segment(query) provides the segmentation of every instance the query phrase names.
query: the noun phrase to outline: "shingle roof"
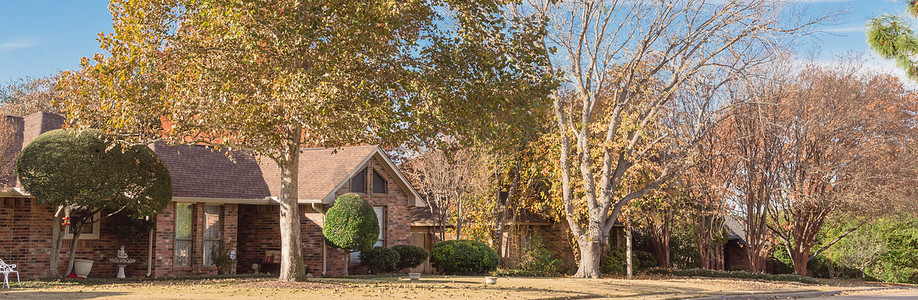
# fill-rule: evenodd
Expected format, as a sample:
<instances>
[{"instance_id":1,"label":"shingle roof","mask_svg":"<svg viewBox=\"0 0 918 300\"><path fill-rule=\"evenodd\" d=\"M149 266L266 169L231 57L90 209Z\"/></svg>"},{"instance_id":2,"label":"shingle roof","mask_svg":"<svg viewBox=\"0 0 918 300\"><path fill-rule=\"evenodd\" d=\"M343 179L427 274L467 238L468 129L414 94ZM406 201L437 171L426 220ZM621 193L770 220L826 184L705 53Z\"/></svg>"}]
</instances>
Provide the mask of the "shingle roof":
<instances>
[{"instance_id":1,"label":"shingle roof","mask_svg":"<svg viewBox=\"0 0 918 300\"><path fill-rule=\"evenodd\" d=\"M234 163L227 155L225 151L216 151L209 147L197 146L166 145L158 142L153 148L168 169L173 183L173 197L252 199L264 199L270 196L268 184L265 180L260 164L252 155L240 152L233 152Z\"/></svg>"},{"instance_id":2,"label":"shingle roof","mask_svg":"<svg viewBox=\"0 0 918 300\"><path fill-rule=\"evenodd\" d=\"M377 149L376 145L347 147L334 149L330 148L324 148L306 149L302 151L299 163L299 199L321 200L335 191L338 186L356 172L358 167ZM278 197L281 184L280 178L281 172L276 163L270 160L262 160L261 166L272 197Z\"/></svg>"},{"instance_id":3,"label":"shingle roof","mask_svg":"<svg viewBox=\"0 0 918 300\"><path fill-rule=\"evenodd\" d=\"M732 239L738 240L740 244L745 244L746 235L745 230L739 219L735 217L728 214L724 216L724 225L726 229L728 235L728 239L734 240Z\"/></svg>"},{"instance_id":4,"label":"shingle roof","mask_svg":"<svg viewBox=\"0 0 918 300\"><path fill-rule=\"evenodd\" d=\"M410 226L439 226L439 220L434 213L431 212L429 207L409 207L410 218L409 216ZM455 225L448 222L447 226L451 227Z\"/></svg>"},{"instance_id":5,"label":"shingle roof","mask_svg":"<svg viewBox=\"0 0 918 300\"><path fill-rule=\"evenodd\" d=\"M167 167L172 177L174 197L245 199L260 200L279 196L281 185L281 170L273 160L266 158L258 158L242 152L232 152L233 162L225 151L216 151L210 147L198 145L193 146L156 144L154 150ZM357 147L303 149L300 157L299 168L298 196L300 200L323 200L353 175L362 164L370 158L378 146L355 146Z\"/></svg>"},{"instance_id":6,"label":"shingle roof","mask_svg":"<svg viewBox=\"0 0 918 300\"><path fill-rule=\"evenodd\" d=\"M243 152L233 152L231 157L224 151L201 145L168 145L164 143L157 143L151 147L159 156L168 169L172 178L174 197L246 200L256 200L268 202L270 198L279 196L281 184L281 170L273 160L266 158L259 158ZM419 199L416 192L377 145L335 148L315 148L302 150L299 165L298 197L300 201L322 201L327 204L333 200L334 192L374 155L398 177L397 183L401 186L412 200ZM19 125L17 141L25 145L40 134L50 130L61 128L65 119L57 114L41 112L21 118L12 118L8 120Z\"/></svg>"}]
</instances>

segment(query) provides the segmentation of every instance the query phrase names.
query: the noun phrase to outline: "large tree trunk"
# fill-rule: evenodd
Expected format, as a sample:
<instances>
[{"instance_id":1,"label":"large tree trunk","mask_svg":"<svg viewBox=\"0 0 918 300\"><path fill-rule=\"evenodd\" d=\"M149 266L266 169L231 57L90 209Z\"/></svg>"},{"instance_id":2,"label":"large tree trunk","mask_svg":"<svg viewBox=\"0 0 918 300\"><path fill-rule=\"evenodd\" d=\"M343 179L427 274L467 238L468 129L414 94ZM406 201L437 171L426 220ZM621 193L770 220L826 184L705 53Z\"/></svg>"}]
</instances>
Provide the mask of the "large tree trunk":
<instances>
[{"instance_id":1,"label":"large tree trunk","mask_svg":"<svg viewBox=\"0 0 918 300\"><path fill-rule=\"evenodd\" d=\"M282 174L280 196L278 200L280 209L281 257L279 281L296 281L305 279L305 269L302 257L301 228L298 206L298 169L300 153L300 126L294 126L291 133L294 137L287 142L285 152L278 161Z\"/></svg>"},{"instance_id":2,"label":"large tree trunk","mask_svg":"<svg viewBox=\"0 0 918 300\"><path fill-rule=\"evenodd\" d=\"M63 208L59 208L53 217L52 238L52 243L50 253L49 269L46 274L46 277L53 278L61 277L59 272L60 254L61 245L63 240L63 235L64 235L62 222L60 214Z\"/></svg>"},{"instance_id":3,"label":"large tree trunk","mask_svg":"<svg viewBox=\"0 0 918 300\"><path fill-rule=\"evenodd\" d=\"M597 240L600 238L599 234L594 234L592 235L584 235L578 238L578 245L580 252L580 261L578 270L574 277L585 278L601 278L601 266L600 261L602 254L602 244Z\"/></svg>"},{"instance_id":4,"label":"large tree trunk","mask_svg":"<svg viewBox=\"0 0 918 300\"><path fill-rule=\"evenodd\" d=\"M809 253L810 249L809 247L793 247L789 246L786 247L794 265L794 269L795 273L805 276L809 276L807 266L810 257Z\"/></svg>"}]
</instances>

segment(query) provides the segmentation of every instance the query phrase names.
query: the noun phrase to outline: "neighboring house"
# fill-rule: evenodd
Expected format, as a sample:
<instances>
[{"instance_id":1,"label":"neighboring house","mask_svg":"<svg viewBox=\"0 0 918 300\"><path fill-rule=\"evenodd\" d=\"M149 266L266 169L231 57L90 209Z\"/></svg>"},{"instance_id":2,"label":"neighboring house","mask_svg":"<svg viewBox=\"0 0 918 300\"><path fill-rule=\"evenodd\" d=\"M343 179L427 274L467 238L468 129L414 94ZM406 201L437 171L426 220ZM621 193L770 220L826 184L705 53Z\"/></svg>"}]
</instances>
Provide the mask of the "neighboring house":
<instances>
[{"instance_id":1,"label":"neighboring house","mask_svg":"<svg viewBox=\"0 0 918 300\"><path fill-rule=\"evenodd\" d=\"M261 264L261 272L277 272L279 268L277 257L280 249L279 208L276 201L280 188L280 170L272 160L238 152L228 154L205 146L172 146L158 143L151 146L168 168L173 182L174 198L167 208L157 216L152 239L148 234L143 240L149 243L132 243L118 240L109 219L105 219L92 228L90 234L81 236L76 257L95 260L91 277L114 277L116 268L107 260L115 255L118 247L125 246L127 253L138 261L125 269L128 276L177 276L218 273L210 252L221 243L236 254L235 273L251 273L253 263ZM422 200L381 148L374 145L333 149L303 149L300 157L298 194L300 207L303 257L308 272L316 276L344 274L346 251L326 246L321 230L325 211L332 206L337 196L351 192L358 193L371 203L380 219L381 232L377 244L388 247L410 243L410 208L425 206ZM9 189L0 194L0 257L9 263L17 263L24 279L44 276L49 264L53 208L39 205L21 189ZM22 118L7 118L23 124L19 150L43 132L62 127L63 118L53 114L39 113ZM70 243L66 239L61 248L61 269L67 265Z\"/></svg>"},{"instance_id":2,"label":"neighboring house","mask_svg":"<svg viewBox=\"0 0 918 300\"><path fill-rule=\"evenodd\" d=\"M575 246L566 223L553 221L528 211L523 211L515 219L511 219L505 226L500 249L496 249L504 267L511 268L518 267L527 249L536 238L541 238L545 247L552 253L553 258L560 260L559 270L563 272L571 272L576 271L577 263L573 250ZM434 213L427 207L411 207L411 240L413 245L423 247L429 252L437 242L441 240L438 219ZM624 234L624 226L620 223L616 223L610 235L610 242L613 247L625 247ZM429 263L429 261L413 270L427 273L434 272ZM448 223L446 227L451 228L456 224ZM447 236L446 240L455 238Z\"/></svg>"},{"instance_id":3,"label":"neighboring house","mask_svg":"<svg viewBox=\"0 0 918 300\"><path fill-rule=\"evenodd\" d=\"M747 255L746 242L746 233L744 227L737 218L729 215L724 216L724 226L727 232L727 243L723 245L723 269L728 271L737 270L750 270L749 260Z\"/></svg>"}]
</instances>

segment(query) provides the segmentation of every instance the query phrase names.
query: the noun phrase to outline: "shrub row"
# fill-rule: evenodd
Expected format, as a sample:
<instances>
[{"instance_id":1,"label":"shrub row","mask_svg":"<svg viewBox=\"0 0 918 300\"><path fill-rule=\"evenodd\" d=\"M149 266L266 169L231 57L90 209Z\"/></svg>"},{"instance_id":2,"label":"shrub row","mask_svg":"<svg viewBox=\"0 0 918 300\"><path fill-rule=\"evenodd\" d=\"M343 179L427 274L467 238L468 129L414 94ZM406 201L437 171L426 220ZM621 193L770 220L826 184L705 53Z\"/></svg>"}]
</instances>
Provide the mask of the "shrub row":
<instances>
[{"instance_id":1,"label":"shrub row","mask_svg":"<svg viewBox=\"0 0 918 300\"><path fill-rule=\"evenodd\" d=\"M432 265L442 272L450 274L483 274L495 270L500 262L499 256L495 251L485 244L477 241L465 240L450 240L437 243L431 251L431 261Z\"/></svg>"},{"instance_id":2,"label":"shrub row","mask_svg":"<svg viewBox=\"0 0 918 300\"><path fill-rule=\"evenodd\" d=\"M391 248L379 247L374 247L369 250L363 251L359 254L360 264L367 267L372 273L382 273L391 272L407 268L412 268L416 267L422 263L427 259L428 255L427 251L420 247L409 245L398 245Z\"/></svg>"}]
</instances>

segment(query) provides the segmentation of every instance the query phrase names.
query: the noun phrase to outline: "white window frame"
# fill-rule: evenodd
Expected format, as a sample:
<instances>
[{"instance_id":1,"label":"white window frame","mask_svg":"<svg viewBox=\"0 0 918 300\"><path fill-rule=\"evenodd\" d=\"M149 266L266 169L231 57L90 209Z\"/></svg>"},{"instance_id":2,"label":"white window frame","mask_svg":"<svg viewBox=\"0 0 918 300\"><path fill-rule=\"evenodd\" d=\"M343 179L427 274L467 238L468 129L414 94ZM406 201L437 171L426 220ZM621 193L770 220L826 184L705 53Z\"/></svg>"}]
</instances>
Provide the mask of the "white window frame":
<instances>
[{"instance_id":1,"label":"white window frame","mask_svg":"<svg viewBox=\"0 0 918 300\"><path fill-rule=\"evenodd\" d=\"M174 217L172 226L174 231L172 236L173 242L173 265L178 268L191 267L194 263L194 254L195 246L194 248L195 228L195 217L196 203L176 203ZM178 231L177 227L178 223L178 205L189 205L191 212L191 218L190 222L191 230L190 238L185 238L179 239L176 235ZM188 250L188 255L187 264L178 264L178 260L179 248L177 244L180 240L184 242L190 242L190 246Z\"/></svg>"},{"instance_id":2,"label":"white window frame","mask_svg":"<svg viewBox=\"0 0 918 300\"><path fill-rule=\"evenodd\" d=\"M96 240L100 238L101 220L96 222L92 223L92 233L84 233L86 232L80 234L80 240ZM69 240L73 240L73 233L71 233L71 226L65 226L63 239ZM93 215L93 220L99 220L101 217L101 211L97 212ZM70 214L70 208L68 207L64 209L64 216L69 218Z\"/></svg>"},{"instance_id":3,"label":"white window frame","mask_svg":"<svg viewBox=\"0 0 918 300\"><path fill-rule=\"evenodd\" d=\"M386 247L386 237L387 229L386 230L387 223L386 216L387 206L374 206L373 209L376 214L378 222L379 228L379 235L376 242L373 246L379 246Z\"/></svg>"},{"instance_id":4,"label":"white window frame","mask_svg":"<svg viewBox=\"0 0 918 300\"><path fill-rule=\"evenodd\" d=\"M202 255L204 266L210 267L215 266L212 255L213 248L218 246L222 236L223 218L222 214L223 210L223 205L215 204L207 204L204 208L204 234L202 234L203 251ZM208 208L216 208L217 223L215 224L217 232L217 237L213 238L207 238L207 223Z\"/></svg>"}]
</instances>

